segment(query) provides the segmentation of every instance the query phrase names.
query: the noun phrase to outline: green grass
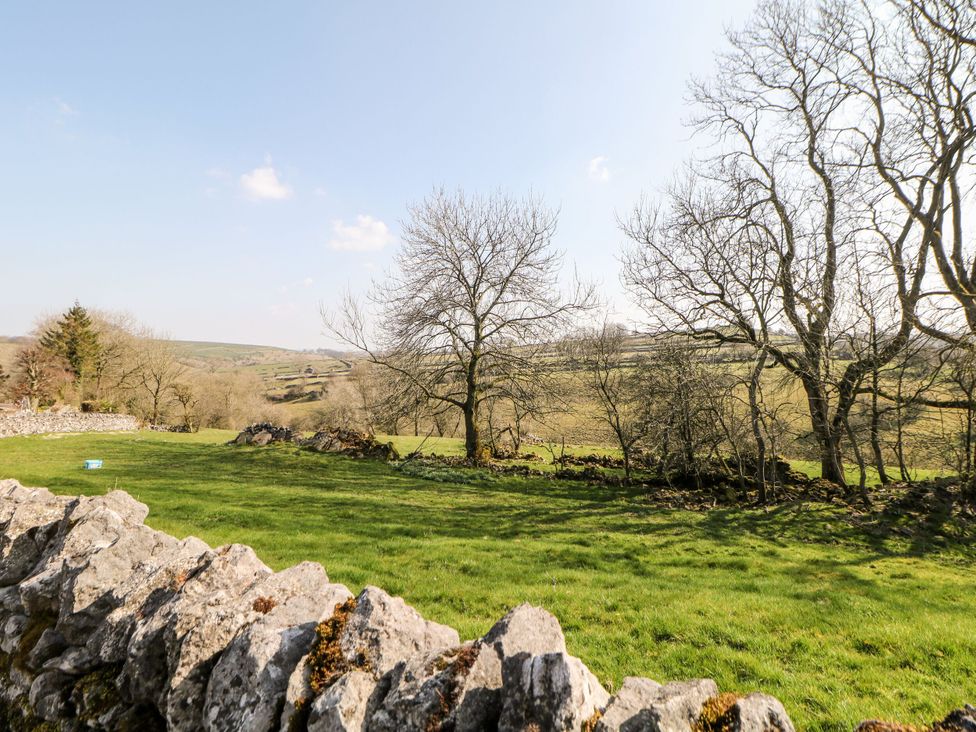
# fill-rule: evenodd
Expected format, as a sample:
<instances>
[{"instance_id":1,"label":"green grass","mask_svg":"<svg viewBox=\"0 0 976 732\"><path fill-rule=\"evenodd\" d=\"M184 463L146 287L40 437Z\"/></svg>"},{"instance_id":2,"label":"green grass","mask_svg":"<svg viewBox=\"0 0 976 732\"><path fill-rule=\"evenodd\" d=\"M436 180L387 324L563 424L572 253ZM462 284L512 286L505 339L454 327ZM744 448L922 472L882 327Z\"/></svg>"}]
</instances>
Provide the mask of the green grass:
<instances>
[{"instance_id":1,"label":"green grass","mask_svg":"<svg viewBox=\"0 0 976 732\"><path fill-rule=\"evenodd\" d=\"M293 447L254 449L223 446L232 433L206 432L196 435L152 434L13 438L0 441L0 474L62 493L98 494L118 486L151 506L149 524L179 536L194 534L212 543L247 542L275 569L309 558L325 564L331 578L357 590L369 582L403 596L428 617L457 627L463 637L478 637L511 606L525 600L545 607L560 617L571 653L581 656L608 687L618 686L624 675L643 675L660 680L705 676L715 678L722 688L743 691L762 689L782 699L800 730L848 730L869 716L923 723L976 698L976 619L973 597L976 552L964 537L891 540L855 528L836 507L792 504L769 510L716 510L706 513L661 509L627 491L536 479L499 478L460 484L411 478L387 465L301 451ZM81 471L84 458L103 458L103 471Z\"/></svg>"},{"instance_id":2,"label":"green grass","mask_svg":"<svg viewBox=\"0 0 976 732\"><path fill-rule=\"evenodd\" d=\"M465 443L463 438L449 437L401 435L377 435L377 439L382 442L391 442L401 455L405 455L419 448L426 454L434 454L444 456L463 456L465 452ZM620 450L603 445L570 445L566 444L565 449L567 455L620 455ZM551 455L545 447L537 445L524 444L521 449L521 453L537 455L551 460ZM561 446L556 445L556 455L560 454Z\"/></svg>"},{"instance_id":3,"label":"green grass","mask_svg":"<svg viewBox=\"0 0 976 732\"><path fill-rule=\"evenodd\" d=\"M790 466L814 479L822 476L822 468L820 462L805 460L790 460ZM947 476L945 471L937 469L911 467L910 473L913 480L923 480ZM858 486L860 478L860 474L857 465L847 462L844 466L845 478L851 486ZM868 466L866 470L866 482L869 487L880 484L879 476L876 468ZM900 475L897 465L890 465L886 467L889 479L894 480L898 479Z\"/></svg>"}]
</instances>

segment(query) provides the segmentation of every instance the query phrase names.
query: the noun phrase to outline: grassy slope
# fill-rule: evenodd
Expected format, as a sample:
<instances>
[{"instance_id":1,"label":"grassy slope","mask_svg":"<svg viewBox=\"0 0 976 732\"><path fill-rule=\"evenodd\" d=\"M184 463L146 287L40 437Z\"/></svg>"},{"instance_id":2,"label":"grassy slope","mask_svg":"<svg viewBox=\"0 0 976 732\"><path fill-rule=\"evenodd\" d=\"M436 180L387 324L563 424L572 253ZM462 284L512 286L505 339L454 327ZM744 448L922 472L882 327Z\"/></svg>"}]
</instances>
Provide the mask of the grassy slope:
<instances>
[{"instance_id":1,"label":"grassy slope","mask_svg":"<svg viewBox=\"0 0 976 732\"><path fill-rule=\"evenodd\" d=\"M195 534L212 543L246 541L275 569L309 558L323 562L332 578L356 589L370 582L402 595L430 618L456 626L464 638L480 635L509 607L524 600L543 605L560 617L570 646L611 687L629 673L664 679L711 675L724 687L747 691L759 687L782 698L801 730L850 730L856 721L872 716L922 722L976 697L976 618L972 610L974 555L970 546L898 545L864 538L828 507L788 506L768 512L716 510L705 514L654 509L636 496L541 480L508 479L461 485L408 478L385 465L299 451L294 448L250 449L221 446L230 433L209 432L194 436L155 434L15 438L0 441L0 474L66 493L100 493L118 485L151 505L150 524L177 535ZM106 460L103 471L83 472L79 464L90 456Z\"/></svg>"}]
</instances>

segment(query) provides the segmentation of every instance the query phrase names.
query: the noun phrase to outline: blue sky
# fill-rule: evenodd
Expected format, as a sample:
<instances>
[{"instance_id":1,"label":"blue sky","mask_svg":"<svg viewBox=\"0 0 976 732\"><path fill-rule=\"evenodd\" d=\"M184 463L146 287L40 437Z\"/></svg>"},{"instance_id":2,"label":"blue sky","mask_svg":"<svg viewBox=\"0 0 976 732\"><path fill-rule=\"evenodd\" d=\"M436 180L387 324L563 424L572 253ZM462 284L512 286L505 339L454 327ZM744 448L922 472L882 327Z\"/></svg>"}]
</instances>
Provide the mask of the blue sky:
<instances>
[{"instance_id":1,"label":"blue sky","mask_svg":"<svg viewBox=\"0 0 976 732\"><path fill-rule=\"evenodd\" d=\"M0 5L0 335L25 334L39 314L57 312L78 299L87 306L126 312L174 338L310 347L324 346L317 305L334 303L345 288L361 291L388 266L408 204L420 200L436 186L481 191L535 192L561 211L557 243L580 273L595 280L620 313L630 313L619 284L617 256L623 241L614 217L627 213L641 195L659 193L695 145L687 127L686 80L711 72L726 27L742 25L753 7L753 0L703 0L688 4L647 0L499 2L167 2L19 2Z\"/></svg>"}]
</instances>

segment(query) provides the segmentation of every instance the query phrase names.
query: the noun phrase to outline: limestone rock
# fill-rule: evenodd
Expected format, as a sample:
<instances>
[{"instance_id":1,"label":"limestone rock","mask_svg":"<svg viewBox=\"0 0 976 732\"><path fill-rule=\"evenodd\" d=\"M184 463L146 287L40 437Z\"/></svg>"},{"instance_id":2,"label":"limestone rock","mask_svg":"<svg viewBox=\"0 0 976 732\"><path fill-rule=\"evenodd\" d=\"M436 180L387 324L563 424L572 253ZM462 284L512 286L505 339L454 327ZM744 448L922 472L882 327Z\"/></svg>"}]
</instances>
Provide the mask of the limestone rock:
<instances>
[{"instance_id":1,"label":"limestone rock","mask_svg":"<svg viewBox=\"0 0 976 732\"><path fill-rule=\"evenodd\" d=\"M121 677L124 689L134 701L154 703L163 714L171 731L199 729L207 681L220 653L243 624L249 620L248 612L241 607L240 598L259 580L272 574L248 546L233 544L206 552L187 576L178 578L182 583L161 592L160 605L148 608L151 614L138 620L130 638Z\"/></svg>"},{"instance_id":2,"label":"limestone rock","mask_svg":"<svg viewBox=\"0 0 976 732\"><path fill-rule=\"evenodd\" d=\"M355 611L350 615L340 642L343 652L350 661L361 655L376 675L382 675L393 669L398 663L417 655L424 656L436 651L459 645L460 641L457 631L450 627L426 620L401 598L391 596L379 588L368 586L357 597Z\"/></svg>"},{"instance_id":3,"label":"limestone rock","mask_svg":"<svg viewBox=\"0 0 976 732\"><path fill-rule=\"evenodd\" d=\"M0 494L0 586L6 586L19 582L29 575L54 537L72 501L67 498L55 496L45 489L26 489L11 480Z\"/></svg>"},{"instance_id":4,"label":"limestone rock","mask_svg":"<svg viewBox=\"0 0 976 732\"><path fill-rule=\"evenodd\" d=\"M255 585L244 598L259 615L251 624L243 627L221 656L211 675L207 691L203 720L205 729L213 731L260 731L270 729L276 724L289 679L300 661L308 652L315 637L315 627L323 607L332 607L352 596L344 585L330 584L324 569L318 564L307 562L278 573Z\"/></svg>"},{"instance_id":5,"label":"limestone rock","mask_svg":"<svg viewBox=\"0 0 976 732\"><path fill-rule=\"evenodd\" d=\"M48 721L53 721L65 716L69 709L70 677L58 671L48 671L38 675L30 686L29 699L30 705L36 716Z\"/></svg>"},{"instance_id":6,"label":"limestone rock","mask_svg":"<svg viewBox=\"0 0 976 732\"><path fill-rule=\"evenodd\" d=\"M578 730L596 711L604 708L609 700L609 695L579 659L562 652L531 656L519 664L504 664L503 706L498 728L500 732L523 730L533 725L545 730Z\"/></svg>"},{"instance_id":7,"label":"limestone rock","mask_svg":"<svg viewBox=\"0 0 976 732\"><path fill-rule=\"evenodd\" d=\"M393 597L376 587L367 586L356 599L355 608L349 615L339 639L339 647L351 670L368 670L375 687L380 679L408 660L427 657L460 644L459 636L454 629L425 619L401 598ZM302 659L289 679L285 703L281 717L281 730L286 729L298 706L312 699L306 656ZM373 689L368 696L382 696L392 679L388 678L377 689ZM335 704L341 705L343 697L331 697ZM330 610L319 619L326 620L334 614ZM357 679L357 694L361 693L362 679Z\"/></svg>"},{"instance_id":8,"label":"limestone rock","mask_svg":"<svg viewBox=\"0 0 976 732\"><path fill-rule=\"evenodd\" d=\"M307 731L312 732L362 732L366 730L367 714L371 709L371 696L374 692L377 684L372 675L362 671L352 671L345 674L324 693L314 700L309 715Z\"/></svg>"},{"instance_id":9,"label":"limestone rock","mask_svg":"<svg viewBox=\"0 0 976 732\"><path fill-rule=\"evenodd\" d=\"M372 716L369 725L370 732L393 732L400 730L457 729L456 709L472 666L479 656L483 646L480 640L422 658L416 657L400 664L388 677L389 690L383 694L382 703ZM481 729L488 728L492 724L484 724ZM497 721L497 711L493 721Z\"/></svg>"},{"instance_id":10,"label":"limestone rock","mask_svg":"<svg viewBox=\"0 0 976 732\"><path fill-rule=\"evenodd\" d=\"M730 709L726 716L731 732L796 732L782 704L772 696L756 692L739 699Z\"/></svg>"},{"instance_id":11,"label":"limestone rock","mask_svg":"<svg viewBox=\"0 0 976 732\"><path fill-rule=\"evenodd\" d=\"M151 616L163 603L174 595L201 561L202 556L211 549L204 543L193 536L171 545L166 545L136 564L128 578L113 587L112 591L117 600L116 606L90 635L86 645L106 663L122 662L126 657L129 640L139 620Z\"/></svg>"},{"instance_id":12,"label":"limestone rock","mask_svg":"<svg viewBox=\"0 0 976 732\"><path fill-rule=\"evenodd\" d=\"M707 679L669 683L663 686L647 678L626 677L620 690L610 701L595 728L596 732L691 732L705 702L710 698L718 694L718 688L714 681Z\"/></svg>"},{"instance_id":13,"label":"limestone rock","mask_svg":"<svg viewBox=\"0 0 976 732\"><path fill-rule=\"evenodd\" d=\"M35 671L39 670L46 662L61 655L67 648L67 644L62 634L52 627L43 630L38 640L28 655L26 663L27 667Z\"/></svg>"},{"instance_id":14,"label":"limestone rock","mask_svg":"<svg viewBox=\"0 0 976 732\"><path fill-rule=\"evenodd\" d=\"M545 610L528 604L521 604L510 611L491 628L477 646L477 656L460 682L453 722L458 732L474 731L496 724L501 713L503 672L503 663L521 664L527 656L566 652L565 639L557 619Z\"/></svg>"},{"instance_id":15,"label":"limestone rock","mask_svg":"<svg viewBox=\"0 0 976 732\"><path fill-rule=\"evenodd\" d=\"M954 710L947 715L940 723L941 728L947 731L956 732L976 732L976 706L966 704L963 708Z\"/></svg>"}]
</instances>

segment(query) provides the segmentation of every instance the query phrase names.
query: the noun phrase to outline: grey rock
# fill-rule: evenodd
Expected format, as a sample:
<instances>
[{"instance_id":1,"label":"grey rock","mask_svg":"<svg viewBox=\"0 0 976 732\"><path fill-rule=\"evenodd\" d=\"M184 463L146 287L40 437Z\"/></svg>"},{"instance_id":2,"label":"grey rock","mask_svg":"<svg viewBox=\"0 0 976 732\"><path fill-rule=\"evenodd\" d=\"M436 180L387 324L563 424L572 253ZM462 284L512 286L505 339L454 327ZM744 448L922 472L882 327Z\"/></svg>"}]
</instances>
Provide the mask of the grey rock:
<instances>
[{"instance_id":1,"label":"grey rock","mask_svg":"<svg viewBox=\"0 0 976 732\"><path fill-rule=\"evenodd\" d=\"M248 546L233 544L206 552L194 568L167 592L161 593L160 605L147 608L148 615L138 620L130 638L121 676L122 687L133 701L153 703L161 710L170 730L199 729L206 687L210 673L220 654L241 626L257 613L242 606L241 598L259 580L272 574Z\"/></svg>"},{"instance_id":2,"label":"grey rock","mask_svg":"<svg viewBox=\"0 0 976 732\"><path fill-rule=\"evenodd\" d=\"M393 669L398 663L417 655L424 656L441 650L459 645L460 641L457 631L450 627L426 620L401 598L391 596L379 588L368 586L357 597L355 610L350 616L340 642L341 647L348 660L352 661L361 655L377 675L382 675Z\"/></svg>"},{"instance_id":3,"label":"grey rock","mask_svg":"<svg viewBox=\"0 0 976 732\"><path fill-rule=\"evenodd\" d=\"M93 555L111 546L132 529L119 513L104 505L93 505L95 498L75 502L68 510L68 516L56 540L46 551L42 562L38 564L32 575L20 583L20 593L23 604L32 614L60 609L62 588L69 576L82 570L88 563Z\"/></svg>"},{"instance_id":4,"label":"grey rock","mask_svg":"<svg viewBox=\"0 0 976 732\"><path fill-rule=\"evenodd\" d=\"M251 437L248 443L257 446L264 446L270 443L272 439L271 433L267 431L261 431Z\"/></svg>"},{"instance_id":5,"label":"grey rock","mask_svg":"<svg viewBox=\"0 0 976 732\"><path fill-rule=\"evenodd\" d=\"M528 656L550 653L561 653L566 651L565 639L557 619L545 610L528 604L521 604L510 611L491 628L478 645L476 658L465 676L460 681L453 721L458 732L471 732L496 724L501 713L503 672L503 663L520 665Z\"/></svg>"},{"instance_id":6,"label":"grey rock","mask_svg":"<svg viewBox=\"0 0 976 732\"><path fill-rule=\"evenodd\" d=\"M610 701L595 728L597 732L691 732L705 702L710 698L718 694L718 688L714 681L707 679L669 683L663 686L647 678L626 677L620 690Z\"/></svg>"},{"instance_id":7,"label":"grey rock","mask_svg":"<svg viewBox=\"0 0 976 732\"><path fill-rule=\"evenodd\" d=\"M323 607L333 607L352 596L344 585L330 584L324 569L318 564L307 562L278 573L255 585L243 599L261 607L273 606L240 631L223 653L213 670L208 684L203 720L205 729L224 732L271 729L277 722L289 679L301 659L308 653L315 638L315 627Z\"/></svg>"},{"instance_id":8,"label":"grey rock","mask_svg":"<svg viewBox=\"0 0 976 732\"><path fill-rule=\"evenodd\" d=\"M59 655L50 659L43 664L42 668L47 671L58 671L68 675L79 676L95 669L99 665L96 659L86 647L69 647Z\"/></svg>"},{"instance_id":9,"label":"grey rock","mask_svg":"<svg viewBox=\"0 0 976 732\"><path fill-rule=\"evenodd\" d=\"M149 510L147 505L138 501L124 491L114 490L102 495L90 497L77 501L68 515L68 520L73 523L79 521L84 517L102 508L112 511L124 521L133 524L142 524L148 514Z\"/></svg>"},{"instance_id":10,"label":"grey rock","mask_svg":"<svg viewBox=\"0 0 976 732\"><path fill-rule=\"evenodd\" d=\"M955 730L955 732L976 732L976 707L967 704L963 707L952 711L942 720L941 725L947 729Z\"/></svg>"},{"instance_id":11,"label":"grey rock","mask_svg":"<svg viewBox=\"0 0 976 732\"><path fill-rule=\"evenodd\" d=\"M361 671L352 671L345 674L324 693L315 700L310 710L307 732L362 732L367 729L367 716L371 707L370 701L378 683L371 674Z\"/></svg>"},{"instance_id":12,"label":"grey rock","mask_svg":"<svg viewBox=\"0 0 976 732\"><path fill-rule=\"evenodd\" d=\"M0 586L7 586L21 581L28 576L42 557L49 543L53 541L73 499L55 496L45 489L26 489L15 483L8 483L4 493L0 498Z\"/></svg>"},{"instance_id":13,"label":"grey rock","mask_svg":"<svg viewBox=\"0 0 976 732\"><path fill-rule=\"evenodd\" d=\"M524 730L534 724L544 730L579 730L584 722L590 719L596 711L604 708L609 700L609 695L580 660L565 653L551 653L529 657L520 664L504 664L503 706L498 728L500 732Z\"/></svg>"},{"instance_id":14,"label":"grey rock","mask_svg":"<svg viewBox=\"0 0 976 732\"><path fill-rule=\"evenodd\" d=\"M378 588L369 586L357 596L355 609L349 616L339 641L340 649L352 669L368 668L375 687L370 694L371 698L382 696L392 679L386 678L383 684L377 687L375 682L393 671L398 665L411 659L428 657L460 643L459 635L454 629L425 619L401 598L393 597ZM314 697L308 682L307 656L301 660L288 682L285 704L281 717L281 729L286 731L289 722L299 704ZM324 621L334 613L330 610L320 618ZM332 696L337 705L342 701Z\"/></svg>"},{"instance_id":15,"label":"grey rock","mask_svg":"<svg viewBox=\"0 0 976 732\"><path fill-rule=\"evenodd\" d=\"M382 705L370 714L369 732L393 732L406 729L415 730L439 729L452 710L454 693L450 659L457 654L455 649L426 658L414 658L399 664L388 676L386 680L388 688L383 694Z\"/></svg>"},{"instance_id":16,"label":"grey rock","mask_svg":"<svg viewBox=\"0 0 976 732\"><path fill-rule=\"evenodd\" d=\"M757 692L744 697L738 700L729 711L729 718L733 732L795 732L793 725L781 703L772 696Z\"/></svg>"},{"instance_id":17,"label":"grey rock","mask_svg":"<svg viewBox=\"0 0 976 732\"><path fill-rule=\"evenodd\" d=\"M200 566L204 554L210 550L209 546L195 537L189 537L172 545L163 545L162 550L154 553L137 563L129 577L112 588L116 606L91 633L87 643L88 647L106 663L122 662L127 656L129 640L138 622L142 619L150 616L175 594L192 572Z\"/></svg>"},{"instance_id":18,"label":"grey rock","mask_svg":"<svg viewBox=\"0 0 976 732\"><path fill-rule=\"evenodd\" d=\"M67 645L62 634L52 627L44 629L33 648L27 656L27 667L33 670L38 670L48 661L62 654L66 650Z\"/></svg>"},{"instance_id":19,"label":"grey rock","mask_svg":"<svg viewBox=\"0 0 976 732\"><path fill-rule=\"evenodd\" d=\"M39 674L34 680L30 687L29 702L36 716L47 721L52 721L69 716L70 708L69 696L72 678L58 671L49 671Z\"/></svg>"},{"instance_id":20,"label":"grey rock","mask_svg":"<svg viewBox=\"0 0 976 732\"><path fill-rule=\"evenodd\" d=\"M29 620L27 615L20 613L10 615L5 619L2 631L2 637L0 637L0 650L7 654L11 654L18 649L22 637L29 624Z\"/></svg>"}]
</instances>

